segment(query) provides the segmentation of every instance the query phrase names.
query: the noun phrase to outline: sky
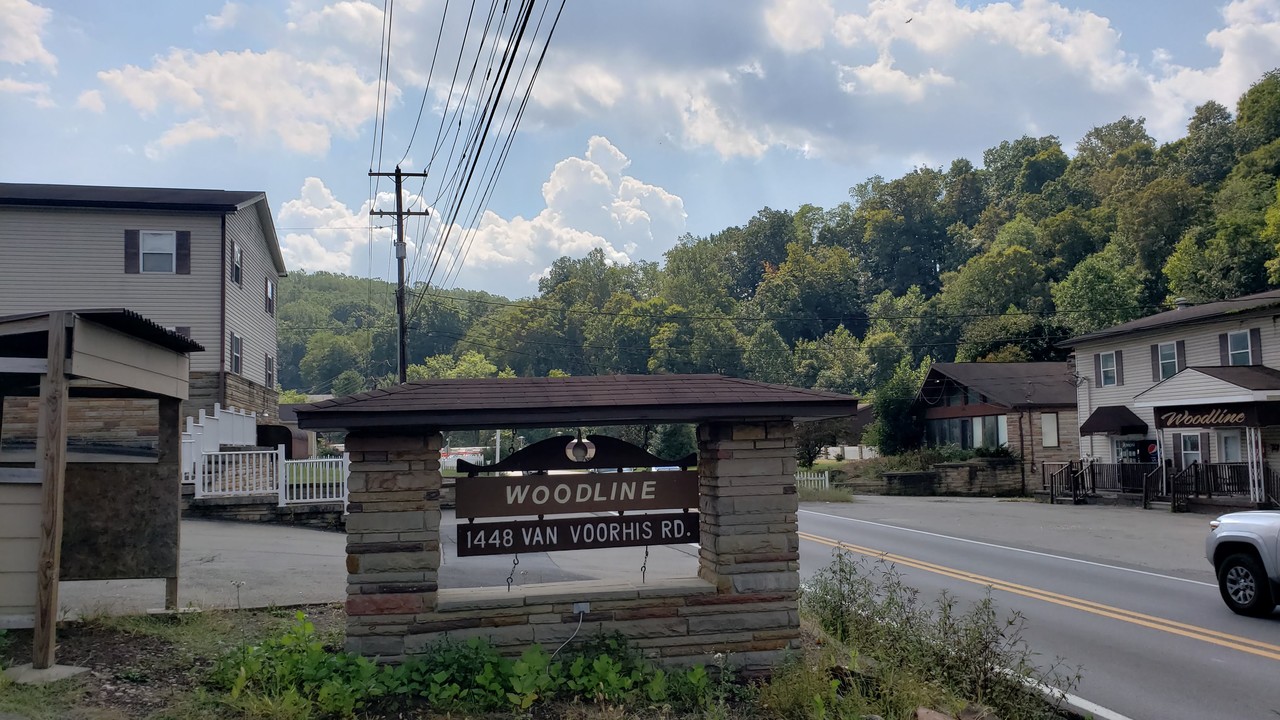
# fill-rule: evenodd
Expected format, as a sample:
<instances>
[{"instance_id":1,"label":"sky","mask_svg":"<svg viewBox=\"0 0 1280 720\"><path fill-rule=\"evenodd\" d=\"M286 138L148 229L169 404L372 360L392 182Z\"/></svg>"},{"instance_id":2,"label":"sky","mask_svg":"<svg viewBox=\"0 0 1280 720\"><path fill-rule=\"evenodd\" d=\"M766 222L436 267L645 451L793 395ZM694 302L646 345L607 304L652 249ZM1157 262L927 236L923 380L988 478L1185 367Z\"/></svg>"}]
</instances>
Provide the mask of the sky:
<instances>
[{"instance_id":1,"label":"sky","mask_svg":"<svg viewBox=\"0 0 1280 720\"><path fill-rule=\"evenodd\" d=\"M482 32L460 0L183 0L0 0L0 181L265 190L289 268L394 278L389 221L369 213L395 207L390 182L369 179L369 170L429 172L427 184L407 183L409 207L435 214L407 226L409 280L522 297L537 294L537 279L556 258L601 248L612 262L657 261L683 234L704 235L744 223L761 208L795 209L805 202L829 208L848 199L848 188L874 175L894 178L921 165L945 167L961 156L980 166L982 150L1026 134L1059 136L1069 153L1085 131L1123 116L1143 117L1159 142L1181 137L1194 106L1213 99L1233 108L1241 92L1280 62L1280 0L1024 0L1008 2L941 0L648 0L567 0L503 170L485 204L455 218L434 275L430 271L444 224L437 198L451 167L434 148L463 85L450 82L459 59L475 60ZM542 39L559 5L540 1L537 14ZM388 6L391 37L385 84L380 73ZM481 22L488 5L474 2Z\"/></svg>"}]
</instances>

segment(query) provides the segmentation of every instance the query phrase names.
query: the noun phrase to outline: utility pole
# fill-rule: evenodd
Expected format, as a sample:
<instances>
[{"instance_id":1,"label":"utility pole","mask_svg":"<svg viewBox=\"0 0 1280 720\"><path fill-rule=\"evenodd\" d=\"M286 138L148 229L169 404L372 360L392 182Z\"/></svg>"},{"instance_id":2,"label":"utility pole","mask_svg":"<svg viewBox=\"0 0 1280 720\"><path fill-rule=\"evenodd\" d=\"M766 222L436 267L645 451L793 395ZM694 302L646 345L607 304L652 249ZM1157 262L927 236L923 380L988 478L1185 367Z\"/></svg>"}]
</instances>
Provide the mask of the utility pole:
<instances>
[{"instance_id":1,"label":"utility pole","mask_svg":"<svg viewBox=\"0 0 1280 720\"><path fill-rule=\"evenodd\" d=\"M396 219L396 228L395 251L398 268L398 279L396 296L398 321L398 376L400 384L407 382L407 329L405 276L406 242L404 236L404 217L421 216L428 216L430 211L406 211L403 207L402 181L404 177L427 177L427 173L403 173L398 164L394 173L376 172L369 171L369 177L394 177L397 210L393 212L383 211L370 211L371 216L387 216L394 215Z\"/></svg>"}]
</instances>

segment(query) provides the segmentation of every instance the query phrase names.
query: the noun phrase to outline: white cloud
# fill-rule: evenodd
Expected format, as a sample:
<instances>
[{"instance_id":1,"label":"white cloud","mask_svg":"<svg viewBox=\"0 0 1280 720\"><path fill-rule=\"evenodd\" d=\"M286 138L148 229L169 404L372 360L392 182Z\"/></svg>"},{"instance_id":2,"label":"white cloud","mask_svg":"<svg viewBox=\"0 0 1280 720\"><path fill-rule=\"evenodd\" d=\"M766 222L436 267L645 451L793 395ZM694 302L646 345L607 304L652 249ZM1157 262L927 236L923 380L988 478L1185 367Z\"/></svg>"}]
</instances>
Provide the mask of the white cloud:
<instances>
[{"instance_id":1,"label":"white cloud","mask_svg":"<svg viewBox=\"0 0 1280 720\"><path fill-rule=\"evenodd\" d=\"M243 8L239 3L227 1L217 15L206 15L204 25L208 30L219 31L230 29L234 27L238 21Z\"/></svg>"},{"instance_id":2,"label":"white cloud","mask_svg":"<svg viewBox=\"0 0 1280 720\"><path fill-rule=\"evenodd\" d=\"M260 144L278 141L288 150L306 155L322 155L327 152L333 135L355 136L362 124L374 116L376 82L365 82L353 67L325 62L304 61L282 51L197 53L176 49L144 69L132 65L97 74L105 86L146 116L183 117L148 148L153 156L191 142L224 136ZM393 85L388 95L398 97L398 91Z\"/></svg>"},{"instance_id":3,"label":"white cloud","mask_svg":"<svg viewBox=\"0 0 1280 720\"><path fill-rule=\"evenodd\" d=\"M96 90L90 90L80 94L77 100L76 106L96 113L103 113L106 108L104 100L100 91Z\"/></svg>"},{"instance_id":4,"label":"white cloud","mask_svg":"<svg viewBox=\"0 0 1280 720\"><path fill-rule=\"evenodd\" d=\"M462 275L486 277L486 285L517 288L561 255L579 256L599 247L611 262L624 263L643 258L655 259L684 232L686 216L681 197L624 173L631 160L604 137L594 136L583 156L559 161L541 188L545 207L534 216L505 218L486 210L474 228L453 227L435 282L443 282L446 271L463 252L467 253ZM361 274L385 274L392 231L384 229L373 231L372 264L370 257L369 203L354 210L339 201L319 178L307 178L298 198L284 203L278 217L286 261L291 267ZM431 251L441 224L434 212L421 246ZM414 280L422 280L428 264L421 258L410 269ZM390 207L394 200L392 193L382 193L377 207ZM421 197L409 196L409 206L422 207ZM493 282L495 275L506 279L506 284ZM410 259L416 255L411 241Z\"/></svg>"},{"instance_id":5,"label":"white cloud","mask_svg":"<svg viewBox=\"0 0 1280 720\"><path fill-rule=\"evenodd\" d=\"M51 71L55 69L57 62L55 56L44 47L43 38L45 27L52 15L52 11L27 0L0 0L0 62L20 65L30 63L41 65Z\"/></svg>"},{"instance_id":6,"label":"white cloud","mask_svg":"<svg viewBox=\"0 0 1280 720\"><path fill-rule=\"evenodd\" d=\"M1158 102L1151 113L1153 130L1166 138L1180 134L1193 107L1211 98L1233 108L1236 100L1253 82L1277 65L1276 58L1280 56L1280 3L1275 0L1233 0L1222 9L1224 25L1207 34L1205 42L1219 54L1218 64L1203 68L1192 68L1174 64L1168 51L1157 51L1155 62L1163 75L1153 84Z\"/></svg>"},{"instance_id":7,"label":"white cloud","mask_svg":"<svg viewBox=\"0 0 1280 720\"><path fill-rule=\"evenodd\" d=\"M784 50L793 53L821 48L828 30L835 19L835 13L828 0L774 0L764 12L764 22L771 40Z\"/></svg>"},{"instance_id":8,"label":"white cloud","mask_svg":"<svg viewBox=\"0 0 1280 720\"><path fill-rule=\"evenodd\" d=\"M893 58L887 54L882 54L875 64L853 67L840 65L841 87L844 91L855 94L863 93L895 95L908 102L919 102L925 98L926 90L931 86L954 85L954 79L942 74L931 68L921 75L912 76L893 66Z\"/></svg>"},{"instance_id":9,"label":"white cloud","mask_svg":"<svg viewBox=\"0 0 1280 720\"><path fill-rule=\"evenodd\" d=\"M8 93L29 96L33 103L42 108L54 107L54 103L49 94L49 86L44 83L28 82L20 81L10 78L0 78L0 93Z\"/></svg>"}]
</instances>

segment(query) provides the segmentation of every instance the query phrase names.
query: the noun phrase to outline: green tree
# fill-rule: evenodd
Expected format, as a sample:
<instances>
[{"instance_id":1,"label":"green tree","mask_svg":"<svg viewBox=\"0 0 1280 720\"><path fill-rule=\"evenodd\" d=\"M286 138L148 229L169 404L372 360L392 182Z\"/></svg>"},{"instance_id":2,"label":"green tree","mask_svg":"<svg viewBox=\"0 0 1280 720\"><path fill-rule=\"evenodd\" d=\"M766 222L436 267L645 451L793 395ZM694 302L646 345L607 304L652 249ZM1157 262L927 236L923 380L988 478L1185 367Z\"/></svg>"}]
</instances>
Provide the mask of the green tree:
<instances>
[{"instance_id":1,"label":"green tree","mask_svg":"<svg viewBox=\"0 0 1280 720\"><path fill-rule=\"evenodd\" d=\"M1113 242L1100 252L1090 256L1078 264L1063 281L1054 285L1052 291L1055 306L1064 324L1077 334L1088 333L1141 317L1154 309L1143 306L1144 285L1141 272L1134 261L1132 252L1125 252L1121 243Z\"/></svg>"},{"instance_id":2,"label":"green tree","mask_svg":"<svg viewBox=\"0 0 1280 720\"><path fill-rule=\"evenodd\" d=\"M962 343L957 347L956 362L1024 361L1028 362L1059 361L1066 359L1067 352L1057 347L1058 343L1070 336L1070 332L1057 321L1039 316L1022 313L1016 313L975 319L966 326L962 334Z\"/></svg>"},{"instance_id":3,"label":"green tree","mask_svg":"<svg viewBox=\"0 0 1280 720\"><path fill-rule=\"evenodd\" d=\"M756 328L755 332L744 339L742 360L746 377L757 381L781 384L790 384L795 382L795 361L790 348L771 323L761 322Z\"/></svg>"},{"instance_id":4,"label":"green tree","mask_svg":"<svg viewBox=\"0 0 1280 720\"><path fill-rule=\"evenodd\" d=\"M865 326L860 276L856 261L844 248L824 246L810 249L793 242L788 248L786 260L775 269L770 269L759 284L752 304L764 318L774 317L775 327L787 342L818 337L841 325L858 330Z\"/></svg>"},{"instance_id":5,"label":"green tree","mask_svg":"<svg viewBox=\"0 0 1280 720\"><path fill-rule=\"evenodd\" d=\"M307 402L307 394L298 390L288 389L279 391L278 403L283 404L301 404Z\"/></svg>"},{"instance_id":6,"label":"green tree","mask_svg":"<svg viewBox=\"0 0 1280 720\"><path fill-rule=\"evenodd\" d=\"M348 369L339 374L332 384L332 391L335 396L343 396L355 394L366 390L366 380L362 374L357 371L352 369Z\"/></svg>"},{"instance_id":7,"label":"green tree","mask_svg":"<svg viewBox=\"0 0 1280 720\"><path fill-rule=\"evenodd\" d=\"M877 388L872 396L872 406L875 419L863 436L863 443L875 445L882 456L896 455L919 446L923 435L923 418L914 406L914 402L932 361L928 357L916 367L905 357L895 369L888 382Z\"/></svg>"},{"instance_id":8,"label":"green tree","mask_svg":"<svg viewBox=\"0 0 1280 720\"><path fill-rule=\"evenodd\" d=\"M362 356L360 345L352 335L339 335L331 331L324 330L311 335L307 341L305 354L300 363L302 379L311 392L329 392L333 383L343 371L354 370L361 364Z\"/></svg>"},{"instance_id":9,"label":"green tree","mask_svg":"<svg viewBox=\"0 0 1280 720\"><path fill-rule=\"evenodd\" d=\"M944 275L944 288L939 297L939 310L957 317L972 314L1001 313L1011 306L1023 310L1039 310L1043 308L1048 295L1043 267L1036 262L1030 250L1020 246L1009 246L990 250L970 260L957 271Z\"/></svg>"},{"instance_id":10,"label":"green tree","mask_svg":"<svg viewBox=\"0 0 1280 720\"><path fill-rule=\"evenodd\" d=\"M1187 127L1187 136L1177 145L1176 160L1178 169L1192 186L1208 185L1215 186L1226 178L1236 161L1240 147L1237 127L1228 109L1215 101L1209 101L1197 107Z\"/></svg>"},{"instance_id":11,"label":"green tree","mask_svg":"<svg viewBox=\"0 0 1280 720\"><path fill-rule=\"evenodd\" d=\"M447 355L438 355L425 358L421 364L412 364L408 366L406 374L409 380L475 378L506 378L515 376L509 367L499 370L498 366L482 354L475 351L464 351L459 356Z\"/></svg>"},{"instance_id":12,"label":"green tree","mask_svg":"<svg viewBox=\"0 0 1280 720\"><path fill-rule=\"evenodd\" d=\"M1267 72L1246 91L1240 98L1237 105L1237 125L1248 147L1259 147L1280 138L1280 69L1274 69Z\"/></svg>"}]
</instances>

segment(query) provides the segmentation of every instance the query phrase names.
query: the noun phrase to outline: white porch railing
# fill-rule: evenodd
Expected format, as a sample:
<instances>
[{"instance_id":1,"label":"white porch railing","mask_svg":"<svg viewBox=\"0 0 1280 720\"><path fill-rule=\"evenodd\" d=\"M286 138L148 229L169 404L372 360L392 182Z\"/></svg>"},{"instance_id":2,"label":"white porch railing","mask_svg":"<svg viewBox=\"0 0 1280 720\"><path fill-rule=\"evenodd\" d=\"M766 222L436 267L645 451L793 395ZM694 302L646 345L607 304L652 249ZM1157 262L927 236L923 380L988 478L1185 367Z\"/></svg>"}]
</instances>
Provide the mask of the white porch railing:
<instances>
[{"instance_id":1,"label":"white porch railing","mask_svg":"<svg viewBox=\"0 0 1280 720\"><path fill-rule=\"evenodd\" d=\"M815 490L822 490L829 489L830 485L830 475L829 471L823 471L821 472L799 472L795 473L795 478L797 486Z\"/></svg>"},{"instance_id":2,"label":"white porch railing","mask_svg":"<svg viewBox=\"0 0 1280 720\"><path fill-rule=\"evenodd\" d=\"M349 456L345 454L339 458L330 458L287 460L284 464L284 481L279 486L279 506L297 504L340 501L345 503L347 499L347 481L349 474Z\"/></svg>"},{"instance_id":3,"label":"white porch railing","mask_svg":"<svg viewBox=\"0 0 1280 720\"><path fill-rule=\"evenodd\" d=\"M196 418L188 417L181 441L181 459L184 476L191 477L195 475L197 462L203 454L218 453L223 446L253 447L257 442L257 415L253 413L233 408L225 410L216 402L211 415L201 410Z\"/></svg>"},{"instance_id":4,"label":"white porch railing","mask_svg":"<svg viewBox=\"0 0 1280 720\"><path fill-rule=\"evenodd\" d=\"M279 506L297 504L336 502L346 503L349 471L349 456L339 458L287 460L285 446L281 445L274 450L207 452L202 455L203 461L196 461L193 477L196 498L246 496L275 496Z\"/></svg>"}]
</instances>

